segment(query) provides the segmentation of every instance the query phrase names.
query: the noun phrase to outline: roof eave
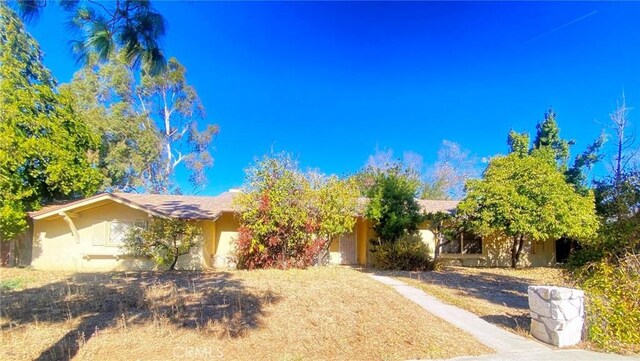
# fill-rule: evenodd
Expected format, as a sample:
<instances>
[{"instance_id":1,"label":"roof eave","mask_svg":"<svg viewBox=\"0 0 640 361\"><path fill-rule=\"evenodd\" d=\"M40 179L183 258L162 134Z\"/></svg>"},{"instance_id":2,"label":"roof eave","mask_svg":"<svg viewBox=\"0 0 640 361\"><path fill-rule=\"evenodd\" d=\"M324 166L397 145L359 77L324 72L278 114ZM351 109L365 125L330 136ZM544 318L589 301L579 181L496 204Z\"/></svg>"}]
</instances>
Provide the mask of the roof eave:
<instances>
[{"instance_id":1,"label":"roof eave","mask_svg":"<svg viewBox=\"0 0 640 361\"><path fill-rule=\"evenodd\" d=\"M167 215L144 206L124 198L118 196L112 193L105 193L80 201L72 202L67 205L39 214L34 215L30 214L28 215L34 220L40 220L52 217L53 216L59 216L61 212L67 212L77 208L90 205L101 201L108 200L114 201L114 202L126 205L132 208L142 211L151 215L163 218L167 218Z\"/></svg>"}]
</instances>

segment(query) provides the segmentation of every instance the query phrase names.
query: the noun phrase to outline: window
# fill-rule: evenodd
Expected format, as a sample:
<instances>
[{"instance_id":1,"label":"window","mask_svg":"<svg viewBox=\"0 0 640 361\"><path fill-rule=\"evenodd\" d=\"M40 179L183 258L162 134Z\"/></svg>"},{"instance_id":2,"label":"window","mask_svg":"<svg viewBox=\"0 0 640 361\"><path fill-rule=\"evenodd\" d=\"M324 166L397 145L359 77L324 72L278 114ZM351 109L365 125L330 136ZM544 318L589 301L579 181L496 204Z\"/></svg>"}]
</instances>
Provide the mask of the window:
<instances>
[{"instance_id":1,"label":"window","mask_svg":"<svg viewBox=\"0 0 640 361\"><path fill-rule=\"evenodd\" d=\"M446 240L441 244L441 253L454 254L482 254L482 238L468 232L460 232L455 238Z\"/></svg>"},{"instance_id":2,"label":"window","mask_svg":"<svg viewBox=\"0 0 640 361\"><path fill-rule=\"evenodd\" d=\"M122 245L128 233L133 227L140 228L146 228L146 222L142 221L121 221L115 220L110 222L108 245Z\"/></svg>"}]
</instances>

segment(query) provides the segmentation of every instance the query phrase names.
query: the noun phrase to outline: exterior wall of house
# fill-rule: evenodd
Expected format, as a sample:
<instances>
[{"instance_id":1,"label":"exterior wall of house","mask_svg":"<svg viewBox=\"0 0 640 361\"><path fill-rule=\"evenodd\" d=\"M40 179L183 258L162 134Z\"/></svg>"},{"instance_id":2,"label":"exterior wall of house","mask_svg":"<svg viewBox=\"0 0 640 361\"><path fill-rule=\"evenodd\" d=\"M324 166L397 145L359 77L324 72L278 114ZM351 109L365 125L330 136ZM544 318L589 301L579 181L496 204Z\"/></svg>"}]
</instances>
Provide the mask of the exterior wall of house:
<instances>
[{"instance_id":1,"label":"exterior wall of house","mask_svg":"<svg viewBox=\"0 0 640 361\"><path fill-rule=\"evenodd\" d=\"M509 267L511 263L511 255L510 251L511 243L499 237L483 237L482 254L477 255L469 254L449 254L441 253L439 260L445 264L478 267ZM528 267L551 266L555 264L555 242L552 240L541 242L526 242L524 248L520 266ZM430 224L426 222L419 226L419 235L421 239L427 246L432 259L435 255L436 240L434 234L430 229ZM360 223L367 231L365 244L368 246L370 239L375 239L376 235L372 228L370 221L360 219ZM366 262L358 262L361 264L371 264L374 256L368 250Z\"/></svg>"},{"instance_id":2,"label":"exterior wall of house","mask_svg":"<svg viewBox=\"0 0 640 361\"><path fill-rule=\"evenodd\" d=\"M500 236L483 237L482 251L482 255L464 254L440 254L440 261L445 264L478 267L511 267L511 241L507 240ZM551 240L535 242L525 241L521 261L518 266L527 267L534 267L551 266L555 264L555 242Z\"/></svg>"},{"instance_id":3,"label":"exterior wall of house","mask_svg":"<svg viewBox=\"0 0 640 361\"><path fill-rule=\"evenodd\" d=\"M201 222L203 235L203 241L202 248L203 258L205 263L207 267L214 267L214 258L216 246L216 221L210 220L205 220Z\"/></svg>"},{"instance_id":4,"label":"exterior wall of house","mask_svg":"<svg viewBox=\"0 0 640 361\"><path fill-rule=\"evenodd\" d=\"M430 227L430 223L424 221L419 227L419 235L423 243L427 244L429 255L433 258L435 255L435 251L436 243L435 236Z\"/></svg>"},{"instance_id":5,"label":"exterior wall of house","mask_svg":"<svg viewBox=\"0 0 640 361\"><path fill-rule=\"evenodd\" d=\"M234 242L238 235L239 221L233 213L224 213L215 221L215 241L212 248L213 261L212 263L215 268L226 268L234 265L229 262L235 259L235 249Z\"/></svg>"},{"instance_id":6,"label":"exterior wall of house","mask_svg":"<svg viewBox=\"0 0 640 361\"><path fill-rule=\"evenodd\" d=\"M70 217L67 222L62 216L47 220L34 220L32 227L31 265L35 268L83 271L137 270L147 270L155 268L153 262L149 259L126 256L120 246L108 244L111 221L147 221L151 218L147 213L116 202L107 202L76 212L69 212ZM184 269L197 269L209 267L225 268L234 266L235 253L234 242L238 234L239 222L233 213L224 213L216 220L201 220L203 246L192 249L190 254L179 257L177 268ZM440 260L447 264L470 266L481 266L506 267L510 266L510 242L498 237L484 237L481 255L462 254L440 254ZM355 264L366 266L372 264L374 255L370 250L369 241L376 238L371 221L358 217L351 236L355 239ZM550 240L543 242L526 242L520 266L549 266L555 264L555 242ZM435 255L435 238L427 222L420 226L419 236L428 245L431 256ZM331 264L340 264L342 260L339 239L335 239L329 246ZM76 230L75 234L72 230L72 225Z\"/></svg>"},{"instance_id":7,"label":"exterior wall of house","mask_svg":"<svg viewBox=\"0 0 640 361\"><path fill-rule=\"evenodd\" d=\"M68 213L73 216L70 219L77 232L73 233L70 225L61 217L33 221L32 261L31 266L38 269L86 271L148 270L153 269L154 265L151 260L144 258L138 258L125 255L121 246L108 244L110 228L108 222L115 221L133 222L138 221L148 221L149 217L147 213L116 202L112 202L75 213ZM190 254L182 256L178 259L177 268L199 269L206 265L203 255L203 250L198 247L192 249ZM205 244L207 235L206 228L204 232Z\"/></svg>"}]
</instances>

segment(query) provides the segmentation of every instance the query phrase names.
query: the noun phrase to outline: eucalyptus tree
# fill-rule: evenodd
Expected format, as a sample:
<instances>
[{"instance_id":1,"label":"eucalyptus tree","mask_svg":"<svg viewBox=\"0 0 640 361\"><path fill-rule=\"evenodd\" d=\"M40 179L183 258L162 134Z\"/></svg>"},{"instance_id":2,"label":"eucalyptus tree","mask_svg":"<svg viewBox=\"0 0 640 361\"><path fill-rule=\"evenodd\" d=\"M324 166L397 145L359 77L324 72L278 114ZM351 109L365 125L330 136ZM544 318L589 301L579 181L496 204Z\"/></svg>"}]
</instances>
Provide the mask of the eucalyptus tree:
<instances>
[{"instance_id":1,"label":"eucalyptus tree","mask_svg":"<svg viewBox=\"0 0 640 361\"><path fill-rule=\"evenodd\" d=\"M174 184L176 170L178 166L184 165L189 172L189 179L195 190L203 186L206 182L206 170L213 165L213 158L210 152L211 143L219 131L218 125L209 123L201 130L197 129L199 124L205 119L205 109L194 87L187 82L186 75L186 68L174 58L170 58L165 69L160 74L153 74L145 70L142 77L141 83L137 91L140 97L140 102L143 112L154 119L159 129L163 151L161 163L155 168L154 191L160 193L169 193Z\"/></svg>"}]
</instances>

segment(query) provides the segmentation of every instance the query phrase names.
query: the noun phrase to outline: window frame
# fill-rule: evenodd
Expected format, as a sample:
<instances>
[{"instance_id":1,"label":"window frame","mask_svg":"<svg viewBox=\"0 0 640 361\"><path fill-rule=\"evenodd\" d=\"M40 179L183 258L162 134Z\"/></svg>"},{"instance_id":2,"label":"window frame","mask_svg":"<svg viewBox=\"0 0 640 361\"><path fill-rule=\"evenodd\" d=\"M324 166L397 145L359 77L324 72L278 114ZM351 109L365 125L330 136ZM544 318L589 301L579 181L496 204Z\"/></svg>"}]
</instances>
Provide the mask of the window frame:
<instances>
[{"instance_id":1,"label":"window frame","mask_svg":"<svg viewBox=\"0 0 640 361\"><path fill-rule=\"evenodd\" d=\"M455 239L451 239L446 241L446 243L440 244L440 254L445 255L455 255L476 256L480 256L484 254L484 241L481 236L477 236L470 232L461 231L457 233ZM480 241L480 253L469 253L465 248L465 239L468 241ZM457 248L461 251L457 252L447 252L443 249L443 245L450 242L455 242L453 241L457 242Z\"/></svg>"},{"instance_id":2,"label":"window frame","mask_svg":"<svg viewBox=\"0 0 640 361\"><path fill-rule=\"evenodd\" d=\"M123 232L127 232L136 227L139 227L143 229L147 228L148 224L146 220L138 219L113 219L108 221L107 234L105 241L104 246L109 247L122 247L124 244L124 238L125 234L120 235L121 241L117 242L112 241L112 235L114 223L115 224L127 225Z\"/></svg>"}]
</instances>

